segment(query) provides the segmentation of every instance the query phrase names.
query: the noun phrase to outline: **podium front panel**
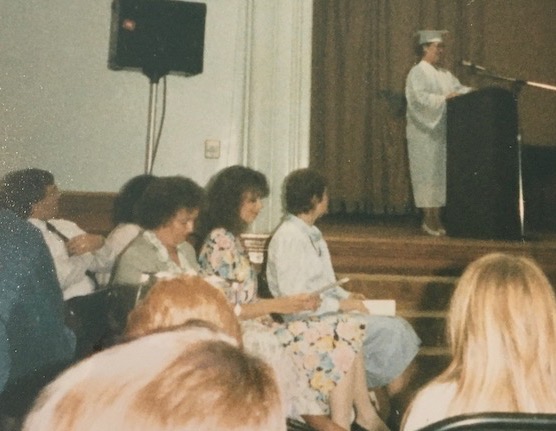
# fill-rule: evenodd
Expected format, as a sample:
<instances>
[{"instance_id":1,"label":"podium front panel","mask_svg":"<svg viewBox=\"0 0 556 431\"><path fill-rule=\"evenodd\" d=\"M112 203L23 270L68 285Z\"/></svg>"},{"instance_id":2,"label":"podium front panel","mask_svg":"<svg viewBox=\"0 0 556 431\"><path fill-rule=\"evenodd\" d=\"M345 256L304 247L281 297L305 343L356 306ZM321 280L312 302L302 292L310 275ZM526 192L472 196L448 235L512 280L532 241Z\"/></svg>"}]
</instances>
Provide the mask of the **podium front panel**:
<instances>
[{"instance_id":1,"label":"podium front panel","mask_svg":"<svg viewBox=\"0 0 556 431\"><path fill-rule=\"evenodd\" d=\"M448 101L447 164L447 199L445 215L445 222L448 235L455 237L463 237L487 239L518 239L522 237L519 209L519 161L517 104L512 93L504 89L494 87L475 91Z\"/></svg>"}]
</instances>

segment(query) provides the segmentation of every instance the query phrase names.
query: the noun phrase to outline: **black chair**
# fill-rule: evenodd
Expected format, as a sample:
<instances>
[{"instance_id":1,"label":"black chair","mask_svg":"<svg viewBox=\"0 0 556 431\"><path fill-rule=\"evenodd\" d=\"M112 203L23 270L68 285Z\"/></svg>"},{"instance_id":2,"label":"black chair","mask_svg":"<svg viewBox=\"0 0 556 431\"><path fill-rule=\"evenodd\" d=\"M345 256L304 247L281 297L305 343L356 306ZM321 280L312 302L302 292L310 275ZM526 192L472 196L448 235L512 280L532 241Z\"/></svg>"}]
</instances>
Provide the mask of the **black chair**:
<instances>
[{"instance_id":1,"label":"black chair","mask_svg":"<svg viewBox=\"0 0 556 431\"><path fill-rule=\"evenodd\" d=\"M288 418L287 421L287 431L315 431L315 429L304 423L294 419Z\"/></svg>"},{"instance_id":2,"label":"black chair","mask_svg":"<svg viewBox=\"0 0 556 431\"><path fill-rule=\"evenodd\" d=\"M518 413L487 412L483 413L460 415L444 419L424 427L419 431L480 431L484 430L493 431L506 431L510 430L525 431L551 431L556 430L556 414Z\"/></svg>"},{"instance_id":3,"label":"black chair","mask_svg":"<svg viewBox=\"0 0 556 431\"><path fill-rule=\"evenodd\" d=\"M75 358L78 360L112 345L118 342L125 328L128 313L134 307L136 290L116 287L107 287L90 294L71 298L65 301L66 307L66 324L74 331L77 341Z\"/></svg>"}]
</instances>

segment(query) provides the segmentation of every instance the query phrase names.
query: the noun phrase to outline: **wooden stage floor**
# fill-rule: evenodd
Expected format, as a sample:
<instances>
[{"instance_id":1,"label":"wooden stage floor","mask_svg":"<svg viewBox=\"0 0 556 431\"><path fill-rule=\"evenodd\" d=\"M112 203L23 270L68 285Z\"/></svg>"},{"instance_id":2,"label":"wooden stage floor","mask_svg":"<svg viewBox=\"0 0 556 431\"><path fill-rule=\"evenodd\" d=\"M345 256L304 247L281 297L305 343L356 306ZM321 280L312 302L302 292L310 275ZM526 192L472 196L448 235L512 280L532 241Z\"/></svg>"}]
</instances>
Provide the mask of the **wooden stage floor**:
<instances>
[{"instance_id":1,"label":"wooden stage floor","mask_svg":"<svg viewBox=\"0 0 556 431\"><path fill-rule=\"evenodd\" d=\"M525 238L521 240L490 240L469 238L435 237L428 235L421 230L419 220L413 216L378 217L348 216L327 216L317 223L329 245L336 272L372 272L426 275L459 275L465 266L477 257L490 252L503 252L520 254L529 256L536 260L554 282L556 282L556 230L532 231L525 230Z\"/></svg>"},{"instance_id":2,"label":"wooden stage floor","mask_svg":"<svg viewBox=\"0 0 556 431\"><path fill-rule=\"evenodd\" d=\"M345 215L341 216L331 215L327 215L317 222L320 229L327 235L353 235L357 236L362 235L376 236L386 238L392 237L393 238L402 237L406 238L415 237L425 238L436 241L440 240L449 241L466 238L453 238L447 237L439 238L430 236L421 230L419 219L415 216L353 216ZM552 241L556 241L556 226L551 230L546 229L540 230L536 230L525 228L525 242Z\"/></svg>"},{"instance_id":3,"label":"wooden stage floor","mask_svg":"<svg viewBox=\"0 0 556 431\"><path fill-rule=\"evenodd\" d=\"M422 341L421 349L414 362L415 372L408 388L398 397L392 400L393 411L400 414L391 416L390 425L392 430L399 429L399 422L408 403L415 391L443 370L450 361L449 351L445 341L445 318L448 306L457 278L469 263L483 254L494 252L502 252L529 256L536 260L556 288L556 231L526 232L526 239L515 241L484 240L468 238L432 237L422 231L417 217L366 218L362 217L327 217L317 223L328 243L335 271L340 276L347 276L351 279L346 288L364 294L369 298L396 300L397 315L405 318L415 329Z\"/></svg>"}]
</instances>

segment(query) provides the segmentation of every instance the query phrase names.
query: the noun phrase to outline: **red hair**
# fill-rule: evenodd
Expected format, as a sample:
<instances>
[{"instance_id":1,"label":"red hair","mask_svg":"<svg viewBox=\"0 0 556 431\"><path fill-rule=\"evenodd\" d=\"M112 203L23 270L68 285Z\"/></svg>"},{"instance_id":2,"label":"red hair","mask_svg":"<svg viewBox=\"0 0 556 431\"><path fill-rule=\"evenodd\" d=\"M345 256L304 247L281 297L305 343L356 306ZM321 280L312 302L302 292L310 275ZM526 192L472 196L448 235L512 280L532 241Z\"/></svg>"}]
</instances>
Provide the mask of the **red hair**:
<instances>
[{"instance_id":1,"label":"red hair","mask_svg":"<svg viewBox=\"0 0 556 431\"><path fill-rule=\"evenodd\" d=\"M237 340L238 344L242 346L241 328L238 320L232 308L224 294L217 288L198 276L184 276L177 278L158 281L149 291L146 296L129 314L125 333L127 337L134 338L155 332L181 326L189 320L202 320L212 323Z\"/></svg>"}]
</instances>

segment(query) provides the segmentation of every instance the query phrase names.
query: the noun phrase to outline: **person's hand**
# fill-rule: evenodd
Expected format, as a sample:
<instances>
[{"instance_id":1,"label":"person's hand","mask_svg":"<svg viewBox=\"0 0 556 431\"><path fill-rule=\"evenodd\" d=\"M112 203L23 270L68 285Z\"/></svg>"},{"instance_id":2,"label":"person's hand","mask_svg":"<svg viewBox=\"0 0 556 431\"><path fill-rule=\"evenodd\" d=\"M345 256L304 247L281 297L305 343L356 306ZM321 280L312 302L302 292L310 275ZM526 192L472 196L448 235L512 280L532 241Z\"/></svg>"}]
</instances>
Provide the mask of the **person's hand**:
<instances>
[{"instance_id":1,"label":"person's hand","mask_svg":"<svg viewBox=\"0 0 556 431\"><path fill-rule=\"evenodd\" d=\"M453 93L449 93L446 97L446 100L459 96L459 93L455 92L451 92Z\"/></svg>"},{"instance_id":2,"label":"person's hand","mask_svg":"<svg viewBox=\"0 0 556 431\"><path fill-rule=\"evenodd\" d=\"M284 297L276 298L275 301L277 301L277 306L275 311L282 314L288 314L301 312L306 311L312 311L316 310L320 306L321 300L319 295L304 293L303 294L293 295Z\"/></svg>"},{"instance_id":3,"label":"person's hand","mask_svg":"<svg viewBox=\"0 0 556 431\"><path fill-rule=\"evenodd\" d=\"M81 255L89 252L93 252L97 250L103 246L105 241L104 237L100 235L90 234L82 234L70 239L66 244L66 247L70 255Z\"/></svg>"},{"instance_id":4,"label":"person's hand","mask_svg":"<svg viewBox=\"0 0 556 431\"><path fill-rule=\"evenodd\" d=\"M363 300L367 299L365 295L361 293L358 293L354 292L350 294L348 298L350 299Z\"/></svg>"},{"instance_id":5,"label":"person's hand","mask_svg":"<svg viewBox=\"0 0 556 431\"><path fill-rule=\"evenodd\" d=\"M340 310L346 312L353 311L357 311L368 315L368 311L364 304L362 300L356 299L347 298L347 299L340 300Z\"/></svg>"}]
</instances>

